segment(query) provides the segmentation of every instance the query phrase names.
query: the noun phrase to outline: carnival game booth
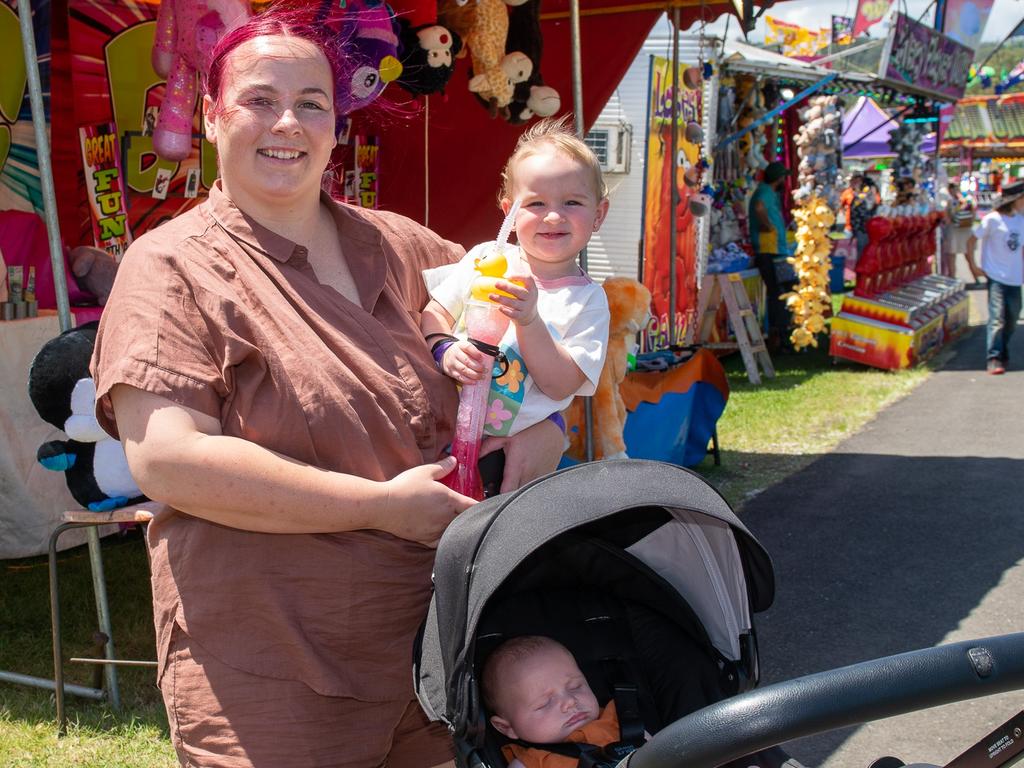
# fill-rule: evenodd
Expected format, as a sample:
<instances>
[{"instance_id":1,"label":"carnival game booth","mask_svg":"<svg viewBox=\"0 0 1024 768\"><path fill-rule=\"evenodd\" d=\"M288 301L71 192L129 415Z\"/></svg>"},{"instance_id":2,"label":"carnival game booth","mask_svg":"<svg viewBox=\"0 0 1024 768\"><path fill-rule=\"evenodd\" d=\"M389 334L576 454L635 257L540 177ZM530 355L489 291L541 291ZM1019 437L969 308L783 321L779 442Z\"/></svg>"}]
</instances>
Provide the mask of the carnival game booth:
<instances>
[{"instance_id":1,"label":"carnival game booth","mask_svg":"<svg viewBox=\"0 0 1024 768\"><path fill-rule=\"evenodd\" d=\"M839 314L831 320L830 355L885 369L907 368L922 361L967 329L968 302L963 281L932 274L931 260L937 253L937 231L943 215L934 204L913 203L881 208L867 223L868 243L856 264L856 282L853 294L845 296ZM891 116L864 99L855 106L845 132L846 157L869 157L894 156L894 174L897 179L918 177L923 167L923 116L937 124L939 107L962 97L973 52L954 40L898 13L882 50L875 90L904 97L904 105ZM890 135L885 145L875 137L886 132ZM924 147L937 157L935 143Z\"/></svg>"},{"instance_id":2,"label":"carnival game booth","mask_svg":"<svg viewBox=\"0 0 1024 768\"><path fill-rule=\"evenodd\" d=\"M985 165L1002 167L1008 171L1008 177L1019 178L1024 167L1024 92L1000 95L969 96L957 102L941 141L940 153L951 175L976 174L981 171L981 181L986 181L984 171ZM973 193L980 207L986 207L994 186L986 183L984 190L981 186Z\"/></svg>"},{"instance_id":3,"label":"carnival game booth","mask_svg":"<svg viewBox=\"0 0 1024 768\"><path fill-rule=\"evenodd\" d=\"M867 224L869 243L857 264L857 282L853 295L844 297L841 311L831 322L830 355L884 369L899 369L913 366L928 358L942 346L966 331L968 322L968 301L963 281L930 273L929 256L935 253L935 232L943 213L933 212L926 215L871 218Z\"/></svg>"}]
</instances>

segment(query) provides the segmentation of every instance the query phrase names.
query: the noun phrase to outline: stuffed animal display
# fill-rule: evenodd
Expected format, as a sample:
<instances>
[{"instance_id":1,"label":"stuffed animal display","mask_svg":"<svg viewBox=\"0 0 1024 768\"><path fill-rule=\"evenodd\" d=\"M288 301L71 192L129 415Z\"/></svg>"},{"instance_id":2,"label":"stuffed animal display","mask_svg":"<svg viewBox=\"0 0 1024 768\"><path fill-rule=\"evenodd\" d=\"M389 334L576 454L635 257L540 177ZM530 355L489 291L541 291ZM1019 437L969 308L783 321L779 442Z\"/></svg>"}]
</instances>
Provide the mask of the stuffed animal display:
<instances>
[{"instance_id":1,"label":"stuffed animal display","mask_svg":"<svg viewBox=\"0 0 1024 768\"><path fill-rule=\"evenodd\" d=\"M192 151L193 120L197 94L197 75L204 75L208 72L213 47L223 35L244 23L252 15L247 0L162 0L159 6L152 58L153 69L168 81L153 136L154 150L159 157L173 161L183 161Z\"/></svg>"},{"instance_id":2,"label":"stuffed animal display","mask_svg":"<svg viewBox=\"0 0 1024 768\"><path fill-rule=\"evenodd\" d=\"M527 81L532 73L532 63L528 56L520 51L506 52L509 24L507 5L519 5L526 0L477 0L467 3L462 0L441 0L439 7L439 20L442 25L460 35L471 57L472 71L468 87L486 104L493 117L513 100L515 84Z\"/></svg>"},{"instance_id":3,"label":"stuffed animal display","mask_svg":"<svg viewBox=\"0 0 1024 768\"><path fill-rule=\"evenodd\" d=\"M798 188L794 192L794 199L801 203L814 195L822 197L834 208L838 206L838 194L835 188L838 177L839 168L837 151L840 145L840 116L836 96L815 96L809 100L809 107L800 113L802 124L794 141L800 158L798 169Z\"/></svg>"},{"instance_id":4,"label":"stuffed animal display","mask_svg":"<svg viewBox=\"0 0 1024 768\"><path fill-rule=\"evenodd\" d=\"M556 114L561 107L560 96L556 90L545 85L540 71L542 54L542 35L540 25L540 0L528 0L524 3L511 6L508 11L509 23L505 51L510 54L518 51L526 55L531 63L530 73L526 79L515 83L512 100L504 111L505 118L512 124L524 123L534 116L547 117Z\"/></svg>"},{"instance_id":5,"label":"stuffed animal display","mask_svg":"<svg viewBox=\"0 0 1024 768\"><path fill-rule=\"evenodd\" d=\"M402 74L403 66L399 59L399 26L393 11L384 0L354 0L348 4L346 12L341 24L341 34L348 43L347 54L344 58L345 66L341 87L336 87L336 111L340 118L367 106L379 97L388 83L396 81Z\"/></svg>"},{"instance_id":6,"label":"stuffed animal display","mask_svg":"<svg viewBox=\"0 0 1024 768\"><path fill-rule=\"evenodd\" d=\"M924 161L920 148L928 129L925 124L917 123L900 123L890 132L889 144L896 157L893 163L893 178L915 178L924 169Z\"/></svg>"},{"instance_id":7,"label":"stuffed animal display","mask_svg":"<svg viewBox=\"0 0 1024 768\"><path fill-rule=\"evenodd\" d=\"M69 439L46 442L37 450L37 460L47 469L64 472L67 485L73 498L85 508L94 511L106 511L146 500L131 476L122 444L105 433L96 420L94 412L96 392L94 383L89 374L89 362L93 351L98 323L92 322L64 332L44 345L33 359L29 374L29 394L33 405L44 420L66 433Z\"/></svg>"},{"instance_id":8,"label":"stuffed animal display","mask_svg":"<svg viewBox=\"0 0 1024 768\"><path fill-rule=\"evenodd\" d=\"M626 418L626 408L619 388L626 375L628 355L637 333L646 326L650 315L651 293L642 283L628 277L613 277L605 280L603 287L608 300L610 315L608 349L606 358L593 399L594 458L627 458L623 434ZM567 455L578 460L586 460L583 398L576 397L565 412L570 444Z\"/></svg>"},{"instance_id":9,"label":"stuffed animal display","mask_svg":"<svg viewBox=\"0 0 1024 768\"><path fill-rule=\"evenodd\" d=\"M797 223L795 255L787 260L795 267L797 282L794 291L783 296L793 316L795 328L791 334L791 341L796 350L809 346L817 346L817 337L825 328L825 311L830 308L829 279L831 244L828 234L835 219L834 210L838 205L838 194L835 187L838 176L839 114L836 96L818 96L810 99L808 108L801 113L803 123L795 140L800 161L798 172L799 187L793 194L800 207L792 212Z\"/></svg>"},{"instance_id":10,"label":"stuffed animal display","mask_svg":"<svg viewBox=\"0 0 1024 768\"><path fill-rule=\"evenodd\" d=\"M406 20L399 19L402 72L396 83L414 95L425 95L443 92L453 72L456 57L462 47L461 38L446 28L435 23L416 27L411 26Z\"/></svg>"},{"instance_id":11,"label":"stuffed animal display","mask_svg":"<svg viewBox=\"0 0 1024 768\"><path fill-rule=\"evenodd\" d=\"M825 328L825 310L830 308L829 275L831 264L830 258L832 241L827 237L836 217L823 197L814 196L804 200L800 208L793 210L793 216L797 223L796 239L797 246L795 255L787 260L794 265L799 280L794 291L782 296L792 313L795 327L791 335L791 340L795 349L800 349L809 345L817 347L817 337Z\"/></svg>"}]
</instances>

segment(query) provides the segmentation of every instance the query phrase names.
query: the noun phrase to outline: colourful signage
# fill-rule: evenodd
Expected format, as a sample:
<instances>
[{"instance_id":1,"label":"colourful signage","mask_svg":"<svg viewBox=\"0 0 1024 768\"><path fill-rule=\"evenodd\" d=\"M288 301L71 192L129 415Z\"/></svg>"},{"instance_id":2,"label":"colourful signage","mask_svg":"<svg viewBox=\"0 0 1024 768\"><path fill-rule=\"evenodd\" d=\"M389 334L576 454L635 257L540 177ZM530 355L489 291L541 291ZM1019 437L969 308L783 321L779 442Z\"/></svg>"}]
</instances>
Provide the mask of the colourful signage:
<instances>
[{"instance_id":1,"label":"colourful signage","mask_svg":"<svg viewBox=\"0 0 1024 768\"><path fill-rule=\"evenodd\" d=\"M651 292L656 337L667 339L670 322L674 324L676 341L682 340L687 322L696 311L696 261L697 221L689 207L690 197L697 192L699 146L685 140L687 123L700 121L701 91L685 89L683 76L686 66L681 64L677 74L678 94L673 92L670 60L651 56L643 218L643 281ZM670 312L670 246L674 230L676 239L675 306ZM675 180L671 176L671 145L673 101L675 101L676 119L675 131L678 161ZM671 205L673 184L678 192L679 202L674 211ZM685 182L687 170L692 186Z\"/></svg>"},{"instance_id":2,"label":"colourful signage","mask_svg":"<svg viewBox=\"0 0 1024 768\"><path fill-rule=\"evenodd\" d=\"M97 126L83 127L79 130L88 202L92 221L93 241L96 246L105 250L119 261L133 238L128 222L125 195L124 176L121 166L120 144L115 127L111 122Z\"/></svg>"},{"instance_id":3,"label":"colourful signage","mask_svg":"<svg viewBox=\"0 0 1024 768\"><path fill-rule=\"evenodd\" d=\"M885 50L881 58L879 74L881 78L916 87L919 90L931 92L944 101L955 101L963 95L974 53L972 49L922 23L913 20L903 14L897 13L890 30Z\"/></svg>"}]
</instances>

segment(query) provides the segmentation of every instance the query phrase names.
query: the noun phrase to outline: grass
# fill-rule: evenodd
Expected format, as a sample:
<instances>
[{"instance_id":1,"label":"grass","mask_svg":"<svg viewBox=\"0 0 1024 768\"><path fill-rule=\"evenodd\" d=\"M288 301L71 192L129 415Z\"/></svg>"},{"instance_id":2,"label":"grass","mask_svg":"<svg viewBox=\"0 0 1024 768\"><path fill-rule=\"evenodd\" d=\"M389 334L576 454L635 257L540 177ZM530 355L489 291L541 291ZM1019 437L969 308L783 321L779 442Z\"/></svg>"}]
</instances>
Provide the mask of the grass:
<instances>
[{"instance_id":1,"label":"grass","mask_svg":"<svg viewBox=\"0 0 1024 768\"><path fill-rule=\"evenodd\" d=\"M709 458L696 468L716 486L734 508L741 510L744 502L766 487L799 470L861 428L886 406L904 396L922 382L951 353L944 351L924 365L906 370L890 372L872 369L846 362L833 363L825 348L811 349L795 354L778 356L773 360L777 375L771 379L763 378L760 385L750 384L740 358L736 354L724 361L730 388L729 404L717 425L722 465L715 467Z\"/></svg>"},{"instance_id":2,"label":"grass","mask_svg":"<svg viewBox=\"0 0 1024 768\"><path fill-rule=\"evenodd\" d=\"M57 739L52 691L0 682L0 764L6 768L123 768L171 768L178 764L169 740L166 717L151 668L119 668L122 711L114 714L106 703L89 701L71 696L65 698L69 719L68 734ZM0 576L0 669L45 678L53 677L46 557L5 561ZM107 537L103 542L103 559L112 611L113 633L119 658L155 659L150 591L144 543L137 533ZM88 554L84 546L60 554L60 577L64 657L97 655L91 639L96 623ZM65 663L65 675L69 683L94 686L97 666Z\"/></svg>"},{"instance_id":3,"label":"grass","mask_svg":"<svg viewBox=\"0 0 1024 768\"><path fill-rule=\"evenodd\" d=\"M777 376L757 386L750 384L737 354L724 361L731 390L728 407L717 425L723 462L716 468L709 459L696 469L716 485L735 508L767 486L799 470L870 421L879 410L913 390L949 353L942 353L928 365L906 371L882 372L850 364L833 364L825 348L775 358ZM123 704L121 713L113 713L106 704L67 697L70 724L67 736L57 739L52 692L0 682L0 764L6 768L65 768L171 768L177 764L168 737L166 718L151 668L123 668L119 671ZM52 676L46 557L3 562L0 572L0 669L47 678ZM137 533L105 538L102 546L118 653L121 658L155 659L149 584L144 545ZM83 546L60 555L65 658L94 655L90 640L95 621L88 556ZM68 682L91 685L94 671L91 666L65 664Z\"/></svg>"}]
</instances>

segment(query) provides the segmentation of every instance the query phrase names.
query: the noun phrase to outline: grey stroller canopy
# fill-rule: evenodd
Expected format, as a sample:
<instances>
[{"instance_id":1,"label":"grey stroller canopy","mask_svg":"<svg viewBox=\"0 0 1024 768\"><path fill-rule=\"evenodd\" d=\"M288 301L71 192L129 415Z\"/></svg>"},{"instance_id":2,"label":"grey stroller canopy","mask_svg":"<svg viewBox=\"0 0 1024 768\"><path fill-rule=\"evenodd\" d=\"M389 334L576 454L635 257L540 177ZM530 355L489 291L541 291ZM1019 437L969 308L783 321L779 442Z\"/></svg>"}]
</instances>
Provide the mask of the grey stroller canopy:
<instances>
[{"instance_id":1,"label":"grey stroller canopy","mask_svg":"<svg viewBox=\"0 0 1024 768\"><path fill-rule=\"evenodd\" d=\"M644 726L652 733L690 712L753 686L757 679L757 651L751 614L770 607L775 592L770 557L722 498L704 479L690 471L670 464L636 459L583 463L536 480L516 492L484 500L457 517L442 537L435 560L434 593L416 652L415 685L421 703L428 715L449 725L464 765L468 754L495 755L478 687L479 669L487 655L501 640L523 634L545 634L557 639L572 650L600 701L608 701L612 686L624 678L639 687Z\"/></svg>"}]
</instances>

